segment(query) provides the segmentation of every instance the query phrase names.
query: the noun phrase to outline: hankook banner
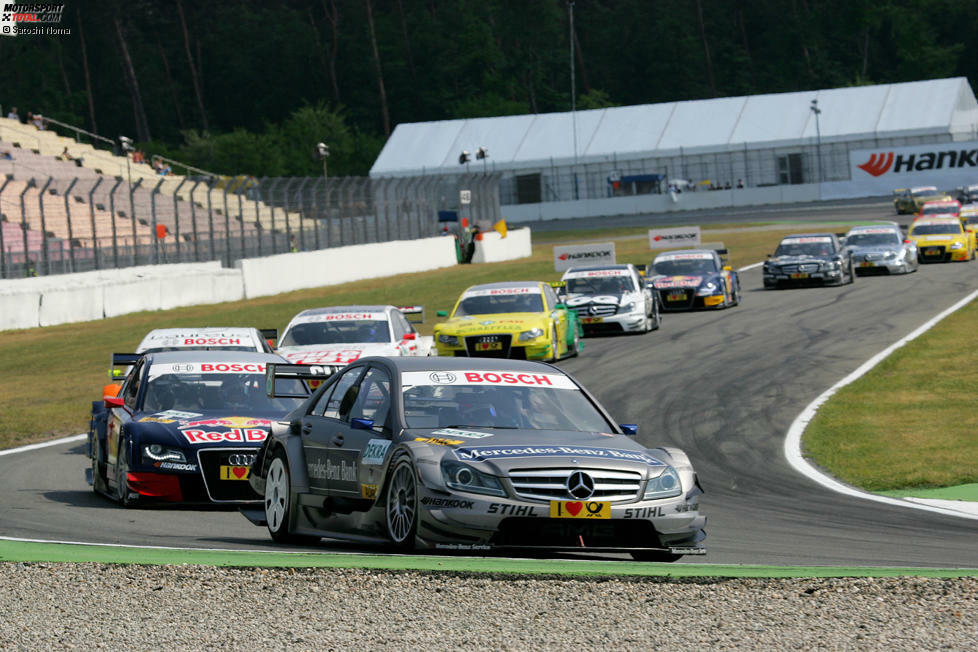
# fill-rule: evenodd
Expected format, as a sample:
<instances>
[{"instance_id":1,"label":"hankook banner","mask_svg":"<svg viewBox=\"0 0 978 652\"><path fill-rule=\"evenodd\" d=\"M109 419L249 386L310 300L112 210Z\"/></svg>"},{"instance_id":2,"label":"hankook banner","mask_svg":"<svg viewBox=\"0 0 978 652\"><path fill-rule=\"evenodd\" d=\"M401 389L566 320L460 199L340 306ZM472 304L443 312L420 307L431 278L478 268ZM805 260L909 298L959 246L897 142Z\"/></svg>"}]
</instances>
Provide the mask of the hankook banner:
<instances>
[{"instance_id":1,"label":"hankook banner","mask_svg":"<svg viewBox=\"0 0 978 652\"><path fill-rule=\"evenodd\" d=\"M895 189L931 185L935 185L941 190L952 190L958 186L971 184L978 180L978 142L966 141L895 147L881 147L876 149L854 150L850 152L851 181L849 185L853 186L853 190L861 190L863 195L883 195L891 193Z\"/></svg>"},{"instance_id":2,"label":"hankook banner","mask_svg":"<svg viewBox=\"0 0 978 652\"><path fill-rule=\"evenodd\" d=\"M561 272L573 267L578 267L594 265L616 264L616 256L614 242L596 243L581 245L557 246L553 247L555 271Z\"/></svg>"},{"instance_id":3,"label":"hankook banner","mask_svg":"<svg viewBox=\"0 0 978 652\"><path fill-rule=\"evenodd\" d=\"M696 226L648 230L650 250L692 247L700 246L700 227Z\"/></svg>"}]
</instances>

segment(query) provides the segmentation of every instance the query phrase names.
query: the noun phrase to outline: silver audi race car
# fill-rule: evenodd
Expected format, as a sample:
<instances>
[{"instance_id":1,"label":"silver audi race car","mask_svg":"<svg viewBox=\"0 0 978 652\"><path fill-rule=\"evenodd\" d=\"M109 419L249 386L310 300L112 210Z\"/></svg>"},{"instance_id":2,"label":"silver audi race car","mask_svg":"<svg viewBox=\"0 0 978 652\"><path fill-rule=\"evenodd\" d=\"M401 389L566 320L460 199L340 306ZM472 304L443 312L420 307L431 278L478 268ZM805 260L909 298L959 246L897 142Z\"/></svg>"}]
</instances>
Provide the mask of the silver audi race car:
<instances>
[{"instance_id":1,"label":"silver audi race car","mask_svg":"<svg viewBox=\"0 0 978 652\"><path fill-rule=\"evenodd\" d=\"M689 457L678 448L647 448L636 441L637 425L618 425L587 391L562 370L545 363L504 359L369 357L355 361L320 386L303 404L274 426L251 468L249 483L263 499L263 508L240 508L253 524L266 526L273 540L285 543L312 543L323 537L382 544L399 550L415 549L486 551L506 549L591 552L625 552L640 560L674 561L684 555L705 555L705 516L698 511L701 488ZM282 380L316 378L322 370L310 365L268 365L267 387L281 387Z\"/></svg>"},{"instance_id":2,"label":"silver audi race car","mask_svg":"<svg viewBox=\"0 0 978 652\"><path fill-rule=\"evenodd\" d=\"M903 274L917 271L919 265L917 244L905 238L899 226L895 225L868 225L854 227L847 233L843 242L844 246L851 253L854 269L857 275L880 274Z\"/></svg>"}]
</instances>

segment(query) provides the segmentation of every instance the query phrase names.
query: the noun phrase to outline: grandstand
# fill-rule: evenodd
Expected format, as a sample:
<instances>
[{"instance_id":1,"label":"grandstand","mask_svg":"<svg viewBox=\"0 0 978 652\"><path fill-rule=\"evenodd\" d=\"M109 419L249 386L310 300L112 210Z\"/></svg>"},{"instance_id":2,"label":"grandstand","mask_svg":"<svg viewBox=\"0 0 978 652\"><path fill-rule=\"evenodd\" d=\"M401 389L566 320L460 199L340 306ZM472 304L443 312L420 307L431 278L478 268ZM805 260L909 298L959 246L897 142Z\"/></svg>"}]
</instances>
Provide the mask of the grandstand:
<instances>
[{"instance_id":1,"label":"grandstand","mask_svg":"<svg viewBox=\"0 0 978 652\"><path fill-rule=\"evenodd\" d=\"M5 267L22 264L26 274L29 260L35 260L41 273L51 273L58 268L51 262L70 261L73 270L136 263L137 258L152 262L225 258L229 265L233 257L287 250L290 233L301 229L301 213L267 205L256 197L246 197L247 185L238 180L215 177L162 176L149 166L44 129L0 117L0 174L7 176L0 195L3 225L0 253L0 271L3 276L18 275ZM262 247L262 237L272 239Z\"/></svg>"}]
</instances>

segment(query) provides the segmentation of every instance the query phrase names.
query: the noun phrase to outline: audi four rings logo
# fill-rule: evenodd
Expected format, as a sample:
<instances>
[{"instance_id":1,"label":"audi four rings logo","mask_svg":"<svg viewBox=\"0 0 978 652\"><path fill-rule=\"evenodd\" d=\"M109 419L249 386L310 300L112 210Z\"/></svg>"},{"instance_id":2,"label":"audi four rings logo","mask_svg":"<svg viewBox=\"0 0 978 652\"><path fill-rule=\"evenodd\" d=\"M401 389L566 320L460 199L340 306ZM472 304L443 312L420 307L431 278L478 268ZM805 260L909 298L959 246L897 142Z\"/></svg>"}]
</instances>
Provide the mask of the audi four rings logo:
<instances>
[{"instance_id":1,"label":"audi four rings logo","mask_svg":"<svg viewBox=\"0 0 978 652\"><path fill-rule=\"evenodd\" d=\"M885 174L892 166L894 159L894 152L886 152L888 153L872 154L867 162L856 166L875 177Z\"/></svg>"},{"instance_id":2,"label":"audi four rings logo","mask_svg":"<svg viewBox=\"0 0 978 652\"><path fill-rule=\"evenodd\" d=\"M579 500L583 500L589 498L593 495L595 486L594 481L589 474L580 471L575 471L568 477L567 484L568 493L573 497Z\"/></svg>"},{"instance_id":3,"label":"audi four rings logo","mask_svg":"<svg viewBox=\"0 0 978 652\"><path fill-rule=\"evenodd\" d=\"M234 466L251 466L257 456L256 454L247 454L241 453L239 454L232 454L228 456L228 464Z\"/></svg>"},{"instance_id":4,"label":"audi four rings logo","mask_svg":"<svg viewBox=\"0 0 978 652\"><path fill-rule=\"evenodd\" d=\"M455 374L448 372L434 372L429 375L429 379L434 383L439 384L451 384L455 382L456 378Z\"/></svg>"}]
</instances>

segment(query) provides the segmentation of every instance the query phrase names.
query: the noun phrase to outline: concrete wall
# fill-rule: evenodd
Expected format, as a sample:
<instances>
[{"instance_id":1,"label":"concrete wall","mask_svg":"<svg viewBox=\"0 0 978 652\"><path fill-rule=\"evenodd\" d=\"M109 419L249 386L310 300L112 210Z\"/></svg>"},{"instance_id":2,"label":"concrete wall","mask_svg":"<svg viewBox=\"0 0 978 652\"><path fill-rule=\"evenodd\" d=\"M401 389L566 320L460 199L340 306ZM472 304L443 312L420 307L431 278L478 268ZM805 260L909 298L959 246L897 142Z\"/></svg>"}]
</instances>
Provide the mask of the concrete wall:
<instances>
[{"instance_id":1,"label":"concrete wall","mask_svg":"<svg viewBox=\"0 0 978 652\"><path fill-rule=\"evenodd\" d=\"M424 239L349 246L323 250L282 254L261 258L239 260L235 266L242 273L245 297L250 298L264 296L301 289L346 283L351 281L423 271L455 265L457 261L453 238L439 236Z\"/></svg>"},{"instance_id":2,"label":"concrete wall","mask_svg":"<svg viewBox=\"0 0 978 652\"><path fill-rule=\"evenodd\" d=\"M479 263L498 262L528 257L532 255L531 229L525 226L524 228L508 230L506 238L503 238L497 231L486 231L482 233L482 239L476 241L476 245L472 260L473 263Z\"/></svg>"},{"instance_id":3,"label":"concrete wall","mask_svg":"<svg viewBox=\"0 0 978 652\"><path fill-rule=\"evenodd\" d=\"M771 204L782 204L820 200L818 184L800 184L711 191L703 190L679 193L674 196L668 194L627 196L575 201L512 205L501 206L502 217L509 223L519 223L543 220L640 214Z\"/></svg>"}]
</instances>

